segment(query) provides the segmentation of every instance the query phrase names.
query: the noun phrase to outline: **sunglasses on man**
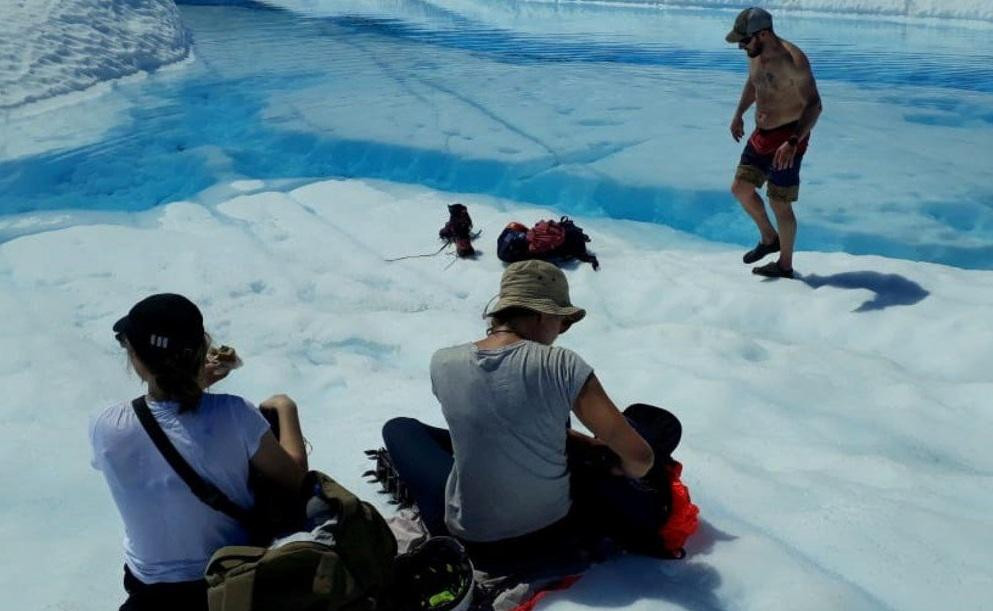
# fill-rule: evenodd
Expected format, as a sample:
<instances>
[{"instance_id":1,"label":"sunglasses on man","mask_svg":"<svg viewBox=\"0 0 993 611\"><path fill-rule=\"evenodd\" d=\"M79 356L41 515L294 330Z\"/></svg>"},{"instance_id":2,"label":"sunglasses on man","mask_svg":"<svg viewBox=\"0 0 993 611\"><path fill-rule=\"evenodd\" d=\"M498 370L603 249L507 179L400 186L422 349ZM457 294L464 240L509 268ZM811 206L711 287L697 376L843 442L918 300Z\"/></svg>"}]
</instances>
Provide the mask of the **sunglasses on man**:
<instances>
[{"instance_id":1,"label":"sunglasses on man","mask_svg":"<svg viewBox=\"0 0 993 611\"><path fill-rule=\"evenodd\" d=\"M749 45L751 41L763 32L770 31L772 30L768 29L763 29L741 39L738 43L739 48L743 48Z\"/></svg>"}]
</instances>

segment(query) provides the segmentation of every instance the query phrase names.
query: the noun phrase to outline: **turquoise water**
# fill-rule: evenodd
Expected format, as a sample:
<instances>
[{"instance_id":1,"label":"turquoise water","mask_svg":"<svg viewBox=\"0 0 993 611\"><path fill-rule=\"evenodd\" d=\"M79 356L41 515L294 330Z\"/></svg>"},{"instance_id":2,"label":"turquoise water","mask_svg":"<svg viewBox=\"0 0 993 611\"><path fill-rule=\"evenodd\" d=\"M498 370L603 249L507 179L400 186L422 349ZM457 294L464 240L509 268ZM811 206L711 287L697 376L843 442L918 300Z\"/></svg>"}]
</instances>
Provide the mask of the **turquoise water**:
<instances>
[{"instance_id":1,"label":"turquoise water","mask_svg":"<svg viewBox=\"0 0 993 611\"><path fill-rule=\"evenodd\" d=\"M55 210L139 210L194 196L217 182L237 178L361 177L415 183L452 191L487 194L554 207L569 214L599 215L661 223L711 239L745 245L754 242L754 229L727 191L740 147L729 140L726 129L746 71L742 53L722 41L734 12L503 2L471 2L459 13L426 3L398 0L363 9L304 15L245 2L244 6L184 6L181 11L195 41L195 59L190 65L117 86L111 96L119 106L97 138L0 162L0 215ZM993 39L987 26L921 24L787 15L778 20L780 34L799 44L810 57L825 100L825 114L804 165L804 185L799 208L801 249L869 253L993 270L993 171L978 159L993 151ZM110 103L105 96L82 103L96 114ZM52 120L44 114L23 121Z\"/></svg>"}]
</instances>

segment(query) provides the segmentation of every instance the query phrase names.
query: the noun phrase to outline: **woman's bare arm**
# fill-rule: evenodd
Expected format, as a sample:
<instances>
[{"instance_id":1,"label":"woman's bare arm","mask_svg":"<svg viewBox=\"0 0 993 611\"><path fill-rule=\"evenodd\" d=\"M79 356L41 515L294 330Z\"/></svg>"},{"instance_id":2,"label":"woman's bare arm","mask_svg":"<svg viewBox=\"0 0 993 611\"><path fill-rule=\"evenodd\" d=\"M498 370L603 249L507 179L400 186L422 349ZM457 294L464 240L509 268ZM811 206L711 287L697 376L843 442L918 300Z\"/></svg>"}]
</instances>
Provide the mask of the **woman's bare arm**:
<instances>
[{"instance_id":1,"label":"woman's bare arm","mask_svg":"<svg viewBox=\"0 0 993 611\"><path fill-rule=\"evenodd\" d=\"M252 465L268 480L284 488L291 493L297 493L301 487L308 468L307 457L295 402L286 395L275 395L262 402L259 406L260 410L271 410L275 412L278 420L280 439L276 439L272 432L266 432L261 441L258 450L251 460Z\"/></svg>"},{"instance_id":2,"label":"woman's bare arm","mask_svg":"<svg viewBox=\"0 0 993 611\"><path fill-rule=\"evenodd\" d=\"M260 403L259 409L263 411L272 410L277 414L279 436L278 443L283 449L305 472L308 468L308 462L306 449L298 414L298 409L294 401L286 395L282 394L273 396Z\"/></svg>"},{"instance_id":3,"label":"woman's bare arm","mask_svg":"<svg viewBox=\"0 0 993 611\"><path fill-rule=\"evenodd\" d=\"M266 480L274 483L288 492L294 494L300 492L307 470L300 465L284 450L271 432L266 432L262 438L258 449L251 459L251 464L264 476Z\"/></svg>"},{"instance_id":4,"label":"woman's bare arm","mask_svg":"<svg viewBox=\"0 0 993 611\"><path fill-rule=\"evenodd\" d=\"M609 398L595 375L591 374L584 385L573 407L573 411L577 417L592 433L618 456L621 462L621 468L627 477L638 478L642 477L652 468L654 461L654 454L650 446L634 429Z\"/></svg>"}]
</instances>

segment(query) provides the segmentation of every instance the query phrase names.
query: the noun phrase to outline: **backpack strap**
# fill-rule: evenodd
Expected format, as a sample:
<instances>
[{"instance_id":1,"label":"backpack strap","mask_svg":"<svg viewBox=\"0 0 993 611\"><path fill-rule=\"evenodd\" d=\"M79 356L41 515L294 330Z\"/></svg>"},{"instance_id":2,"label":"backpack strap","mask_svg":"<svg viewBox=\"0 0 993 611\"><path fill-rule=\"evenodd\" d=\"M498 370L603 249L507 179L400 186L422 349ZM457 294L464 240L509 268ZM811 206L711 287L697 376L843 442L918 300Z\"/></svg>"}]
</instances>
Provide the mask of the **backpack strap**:
<instances>
[{"instance_id":1,"label":"backpack strap","mask_svg":"<svg viewBox=\"0 0 993 611\"><path fill-rule=\"evenodd\" d=\"M165 460L188 486L195 496L210 507L231 517L250 530L258 523L249 511L237 505L212 483L202 478L181 455L169 439L153 415L143 396L132 400L132 407L143 427Z\"/></svg>"}]
</instances>

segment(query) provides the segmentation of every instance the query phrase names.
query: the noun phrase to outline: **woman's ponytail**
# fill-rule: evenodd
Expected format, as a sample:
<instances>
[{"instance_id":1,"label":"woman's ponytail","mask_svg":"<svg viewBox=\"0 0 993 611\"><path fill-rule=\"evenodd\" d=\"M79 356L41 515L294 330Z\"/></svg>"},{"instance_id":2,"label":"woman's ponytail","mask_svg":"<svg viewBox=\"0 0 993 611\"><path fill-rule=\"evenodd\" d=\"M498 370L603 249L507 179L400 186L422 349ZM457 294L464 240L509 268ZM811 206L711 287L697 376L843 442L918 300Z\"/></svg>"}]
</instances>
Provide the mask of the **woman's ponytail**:
<instances>
[{"instance_id":1,"label":"woman's ponytail","mask_svg":"<svg viewBox=\"0 0 993 611\"><path fill-rule=\"evenodd\" d=\"M155 365L151 372L157 385L166 399L180 402L180 413L196 409L203 394L200 382L208 348L210 343L209 337L205 336L200 348L184 350L177 354L171 355Z\"/></svg>"}]
</instances>

